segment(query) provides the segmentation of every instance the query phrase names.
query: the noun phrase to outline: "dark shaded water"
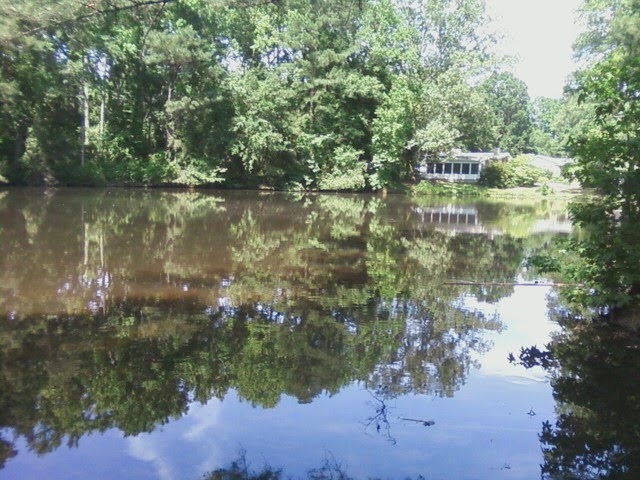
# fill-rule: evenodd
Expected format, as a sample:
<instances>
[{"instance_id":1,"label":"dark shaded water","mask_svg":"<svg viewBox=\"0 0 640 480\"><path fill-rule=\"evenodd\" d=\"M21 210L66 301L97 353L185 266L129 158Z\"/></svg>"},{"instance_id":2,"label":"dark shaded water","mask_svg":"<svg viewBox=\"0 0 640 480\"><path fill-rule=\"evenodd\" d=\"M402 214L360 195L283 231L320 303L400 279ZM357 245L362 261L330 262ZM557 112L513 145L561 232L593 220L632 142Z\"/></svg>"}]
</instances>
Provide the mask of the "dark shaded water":
<instances>
[{"instance_id":1,"label":"dark shaded water","mask_svg":"<svg viewBox=\"0 0 640 480\"><path fill-rule=\"evenodd\" d=\"M136 478L197 479L205 472L227 465L243 451L255 467L268 463L298 477L332 457L353 476L491 479L538 478L542 459L539 436L543 422L556 420L551 388L544 370L511 365L506 356L526 345L546 343L557 325L549 320L548 301L554 295L549 287L508 285L514 281L532 282L521 265L526 252L570 231L564 205L549 203L479 203L369 196L263 194L254 192L175 192L129 190L24 190L0 191L0 423L2 478Z\"/></svg>"}]
</instances>

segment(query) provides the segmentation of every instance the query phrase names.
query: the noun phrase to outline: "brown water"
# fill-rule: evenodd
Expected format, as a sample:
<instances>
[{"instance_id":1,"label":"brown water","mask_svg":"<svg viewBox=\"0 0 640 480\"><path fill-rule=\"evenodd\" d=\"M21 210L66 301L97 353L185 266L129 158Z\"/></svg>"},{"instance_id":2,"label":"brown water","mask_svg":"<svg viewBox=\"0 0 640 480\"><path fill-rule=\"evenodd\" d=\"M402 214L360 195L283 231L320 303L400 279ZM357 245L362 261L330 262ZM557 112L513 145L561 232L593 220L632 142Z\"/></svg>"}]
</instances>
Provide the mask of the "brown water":
<instances>
[{"instance_id":1,"label":"brown water","mask_svg":"<svg viewBox=\"0 0 640 480\"><path fill-rule=\"evenodd\" d=\"M525 370L507 363L507 354L536 342L544 343L554 328L547 311L548 287L513 287L512 282L533 282L521 265L526 252L570 231L564 204L409 199L404 196L314 195L243 192L196 192L121 190L0 190L0 425L2 478L199 478L204 472L230 464L243 448L257 466L266 462L298 477L330 456L356 477L531 478L539 475L541 422L555 418L550 387L543 370Z\"/></svg>"}]
</instances>

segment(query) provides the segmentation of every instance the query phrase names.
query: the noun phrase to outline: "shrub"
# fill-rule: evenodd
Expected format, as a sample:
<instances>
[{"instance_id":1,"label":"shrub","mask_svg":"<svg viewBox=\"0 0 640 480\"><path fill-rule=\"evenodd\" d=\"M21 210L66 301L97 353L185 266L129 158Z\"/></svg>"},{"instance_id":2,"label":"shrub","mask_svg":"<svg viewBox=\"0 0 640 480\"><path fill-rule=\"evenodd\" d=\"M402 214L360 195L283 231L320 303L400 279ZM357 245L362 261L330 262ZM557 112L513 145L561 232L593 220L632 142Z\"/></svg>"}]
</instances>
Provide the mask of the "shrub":
<instances>
[{"instance_id":1,"label":"shrub","mask_svg":"<svg viewBox=\"0 0 640 480\"><path fill-rule=\"evenodd\" d=\"M480 182L483 185L496 188L510 188L522 186L533 186L534 184L550 177L549 173L539 168L530 165L528 158L523 155L517 157L510 161L504 162L495 162L487 166L482 170Z\"/></svg>"},{"instance_id":2,"label":"shrub","mask_svg":"<svg viewBox=\"0 0 640 480\"><path fill-rule=\"evenodd\" d=\"M329 171L321 174L318 183L319 190L338 191L344 190L357 191L363 190L366 186L365 169L365 164L361 160L362 152L349 147L338 147L334 153L333 165Z\"/></svg>"},{"instance_id":3,"label":"shrub","mask_svg":"<svg viewBox=\"0 0 640 480\"><path fill-rule=\"evenodd\" d=\"M92 186L102 186L107 183L102 170L99 165L92 161L87 161L86 165L74 167L74 169L70 169L66 180L69 185Z\"/></svg>"}]
</instances>

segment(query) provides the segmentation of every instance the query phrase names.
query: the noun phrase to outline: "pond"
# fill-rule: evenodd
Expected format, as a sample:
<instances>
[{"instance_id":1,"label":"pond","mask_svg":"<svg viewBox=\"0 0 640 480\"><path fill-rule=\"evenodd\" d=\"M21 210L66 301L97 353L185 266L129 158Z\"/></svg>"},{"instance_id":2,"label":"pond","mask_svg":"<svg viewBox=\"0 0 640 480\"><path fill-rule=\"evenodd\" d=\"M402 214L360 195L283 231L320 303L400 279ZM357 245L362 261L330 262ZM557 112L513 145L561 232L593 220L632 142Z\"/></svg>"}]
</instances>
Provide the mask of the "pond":
<instances>
[{"instance_id":1,"label":"pond","mask_svg":"<svg viewBox=\"0 0 640 480\"><path fill-rule=\"evenodd\" d=\"M564 202L478 202L448 199L413 199L403 196L292 194L230 191L60 190L17 189L0 191L0 478L66 478L197 479L240 458L257 471L268 465L294 477L338 471L356 478L538 479L543 458L539 436L545 422L556 422L556 406L546 370L511 364L507 358L525 346L544 345L559 328L551 318L556 292L525 269L525 254L571 232Z\"/></svg>"}]
</instances>

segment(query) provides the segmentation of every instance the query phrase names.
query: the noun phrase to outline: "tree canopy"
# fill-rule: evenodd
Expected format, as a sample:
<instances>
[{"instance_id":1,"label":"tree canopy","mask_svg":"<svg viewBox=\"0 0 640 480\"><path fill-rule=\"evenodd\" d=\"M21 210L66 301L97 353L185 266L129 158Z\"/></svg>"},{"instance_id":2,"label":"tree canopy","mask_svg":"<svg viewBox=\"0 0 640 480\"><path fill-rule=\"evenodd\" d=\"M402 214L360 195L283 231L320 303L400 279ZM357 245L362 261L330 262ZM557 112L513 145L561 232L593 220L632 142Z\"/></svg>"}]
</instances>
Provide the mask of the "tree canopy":
<instances>
[{"instance_id":1,"label":"tree canopy","mask_svg":"<svg viewBox=\"0 0 640 480\"><path fill-rule=\"evenodd\" d=\"M516 153L529 149L531 124L528 94L522 82L501 71L501 59L492 52L497 38L487 30L487 16L483 0L437 0L419 4L412 2L332 0L233 1L177 0L100 0L90 3L63 0L48 2L1 0L0 5L0 102L3 113L0 123L0 174L17 184L134 184L260 186L294 189L353 190L377 189L411 178L421 154L445 151L455 147L469 150L512 149Z\"/></svg>"}]
</instances>

